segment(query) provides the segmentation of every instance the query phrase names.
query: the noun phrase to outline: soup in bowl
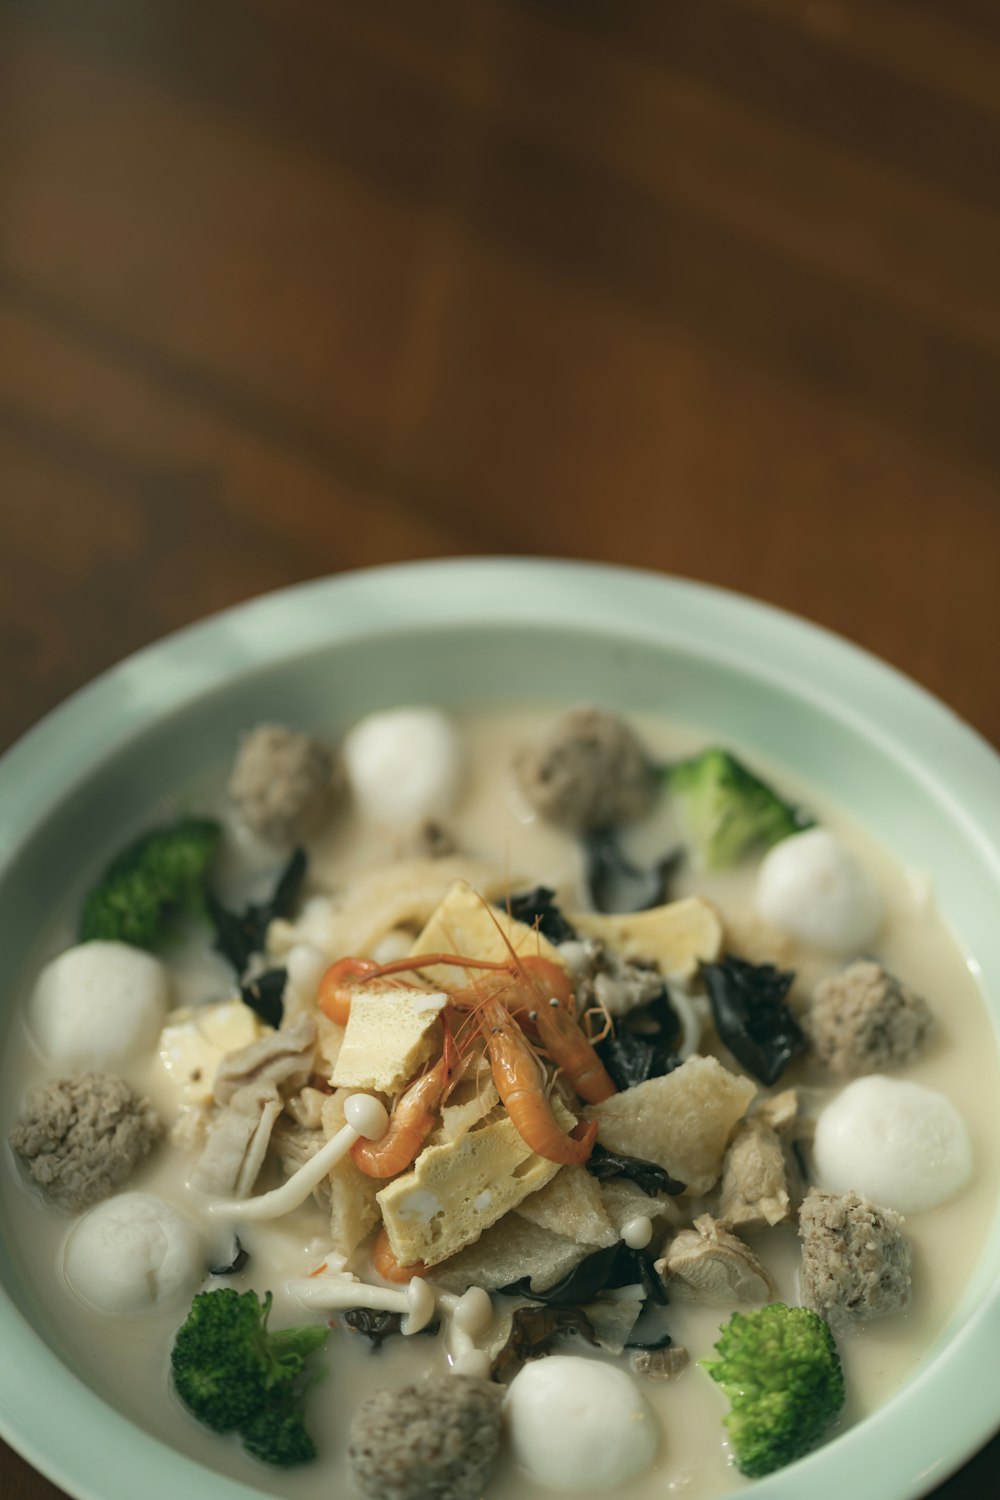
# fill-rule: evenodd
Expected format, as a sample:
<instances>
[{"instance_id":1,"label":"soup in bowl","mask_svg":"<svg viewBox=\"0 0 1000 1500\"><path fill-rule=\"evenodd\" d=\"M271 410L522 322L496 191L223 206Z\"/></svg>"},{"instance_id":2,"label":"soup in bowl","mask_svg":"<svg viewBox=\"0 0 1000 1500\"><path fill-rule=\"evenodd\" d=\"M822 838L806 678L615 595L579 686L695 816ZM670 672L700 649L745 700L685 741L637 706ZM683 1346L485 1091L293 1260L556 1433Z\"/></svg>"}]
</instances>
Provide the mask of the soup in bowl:
<instances>
[{"instance_id":1,"label":"soup in bowl","mask_svg":"<svg viewBox=\"0 0 1000 1500\"><path fill-rule=\"evenodd\" d=\"M43 723L3 764L11 828L5 872L5 1336L12 1372L2 1393L9 1438L73 1494L158 1494L418 1494L449 1443L460 1455L434 1482L457 1495L686 1489L705 1498L753 1482L764 1496L853 1485L863 1494L914 1496L987 1437L1000 1414L985 1378L997 1316L996 1031L997 759L912 684L830 636L744 600L652 576L559 564L483 562L395 568L308 586L233 611L126 662ZM788 1398L778 1427L767 1427L739 1392L754 1381ZM229 1323L254 1313L255 1363L235 1364Z\"/></svg>"}]
</instances>

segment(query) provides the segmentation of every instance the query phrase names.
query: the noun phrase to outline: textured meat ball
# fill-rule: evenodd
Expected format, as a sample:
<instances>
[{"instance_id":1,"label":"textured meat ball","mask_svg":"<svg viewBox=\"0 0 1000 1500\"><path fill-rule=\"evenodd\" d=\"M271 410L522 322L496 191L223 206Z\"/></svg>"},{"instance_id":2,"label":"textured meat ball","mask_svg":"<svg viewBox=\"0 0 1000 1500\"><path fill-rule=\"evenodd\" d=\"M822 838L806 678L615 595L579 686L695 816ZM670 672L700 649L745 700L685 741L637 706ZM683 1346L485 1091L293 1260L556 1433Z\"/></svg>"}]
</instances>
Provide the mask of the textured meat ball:
<instances>
[{"instance_id":1,"label":"textured meat ball","mask_svg":"<svg viewBox=\"0 0 1000 1500\"><path fill-rule=\"evenodd\" d=\"M262 724L249 733L241 743L227 788L248 828L263 839L278 845L289 845L319 827L330 814L342 787L342 772L327 747L305 734L277 724Z\"/></svg>"},{"instance_id":2,"label":"textured meat ball","mask_svg":"<svg viewBox=\"0 0 1000 1500\"><path fill-rule=\"evenodd\" d=\"M640 817L650 806L655 780L645 749L628 725L615 716L593 707L571 711L560 718L543 741L517 751L513 768L526 799L542 817L579 832L611 826Z\"/></svg>"},{"instance_id":3,"label":"textured meat ball","mask_svg":"<svg viewBox=\"0 0 1000 1500\"><path fill-rule=\"evenodd\" d=\"M477 1500L490 1475L499 1451L501 1416L499 1388L484 1381L453 1375L444 1379L394 1390L377 1390L357 1411L352 1424L349 1451L351 1473L360 1492L372 1500Z\"/></svg>"},{"instance_id":4,"label":"textured meat ball","mask_svg":"<svg viewBox=\"0 0 1000 1500\"><path fill-rule=\"evenodd\" d=\"M838 1195L812 1189L800 1209L799 1233L802 1244L801 1287L804 1305L821 1314L835 1327L900 1311L909 1303L911 1280L911 1252L900 1213L876 1207L855 1192Z\"/></svg>"},{"instance_id":5,"label":"textured meat ball","mask_svg":"<svg viewBox=\"0 0 1000 1500\"><path fill-rule=\"evenodd\" d=\"M112 1075L87 1073L45 1083L30 1095L24 1112L10 1133L10 1142L50 1201L75 1213L105 1198L122 1186L162 1134L162 1123L147 1100L139 1098L126 1082Z\"/></svg>"},{"instance_id":6,"label":"textured meat ball","mask_svg":"<svg viewBox=\"0 0 1000 1500\"><path fill-rule=\"evenodd\" d=\"M926 1001L905 986L878 963L861 960L818 984L806 1024L816 1056L837 1075L853 1077L894 1068L912 1060L922 1045L933 1023L932 1013Z\"/></svg>"}]
</instances>

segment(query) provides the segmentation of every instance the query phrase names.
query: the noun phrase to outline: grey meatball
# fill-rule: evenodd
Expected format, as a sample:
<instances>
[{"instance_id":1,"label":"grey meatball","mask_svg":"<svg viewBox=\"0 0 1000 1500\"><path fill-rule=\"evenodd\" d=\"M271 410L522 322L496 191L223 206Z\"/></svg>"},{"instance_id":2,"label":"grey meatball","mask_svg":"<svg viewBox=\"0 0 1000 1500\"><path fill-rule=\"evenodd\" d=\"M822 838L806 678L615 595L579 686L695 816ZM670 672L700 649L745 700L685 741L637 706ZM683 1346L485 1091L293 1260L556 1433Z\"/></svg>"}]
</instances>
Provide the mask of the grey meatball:
<instances>
[{"instance_id":1,"label":"grey meatball","mask_svg":"<svg viewBox=\"0 0 1000 1500\"><path fill-rule=\"evenodd\" d=\"M162 1134L162 1124L149 1102L139 1096L119 1077L97 1073L87 1073L48 1082L31 1092L24 1112L10 1133L10 1143L50 1202L76 1213L110 1196L125 1183Z\"/></svg>"},{"instance_id":2,"label":"grey meatball","mask_svg":"<svg viewBox=\"0 0 1000 1500\"><path fill-rule=\"evenodd\" d=\"M278 845L290 845L318 828L329 817L342 786L342 772L326 747L306 734L275 724L262 724L250 732L241 743L227 788L248 827L263 839Z\"/></svg>"},{"instance_id":3,"label":"grey meatball","mask_svg":"<svg viewBox=\"0 0 1000 1500\"><path fill-rule=\"evenodd\" d=\"M501 1423L500 1388L481 1380L452 1375L425 1384L376 1391L357 1411L351 1427L349 1458L352 1476L360 1492L371 1500L477 1500L487 1482L499 1452Z\"/></svg>"},{"instance_id":4,"label":"grey meatball","mask_svg":"<svg viewBox=\"0 0 1000 1500\"><path fill-rule=\"evenodd\" d=\"M821 1062L839 1076L850 1077L885 1071L913 1060L932 1026L933 1016L927 1003L876 962L864 960L853 963L840 973L820 982L815 991L807 1025L814 1052Z\"/></svg>"},{"instance_id":5,"label":"grey meatball","mask_svg":"<svg viewBox=\"0 0 1000 1500\"><path fill-rule=\"evenodd\" d=\"M803 1304L821 1314L834 1328L900 1311L908 1305L911 1282L911 1249L903 1230L903 1217L892 1210L878 1208L854 1192L841 1195L811 1190L801 1206L799 1221L802 1256L800 1279Z\"/></svg>"},{"instance_id":6,"label":"grey meatball","mask_svg":"<svg viewBox=\"0 0 1000 1500\"><path fill-rule=\"evenodd\" d=\"M616 716L595 708L582 708L564 714L540 743L522 748L515 756L514 770L526 798L542 817L575 831L588 831L636 819L648 810L656 781L644 748L629 726Z\"/></svg>"}]
</instances>

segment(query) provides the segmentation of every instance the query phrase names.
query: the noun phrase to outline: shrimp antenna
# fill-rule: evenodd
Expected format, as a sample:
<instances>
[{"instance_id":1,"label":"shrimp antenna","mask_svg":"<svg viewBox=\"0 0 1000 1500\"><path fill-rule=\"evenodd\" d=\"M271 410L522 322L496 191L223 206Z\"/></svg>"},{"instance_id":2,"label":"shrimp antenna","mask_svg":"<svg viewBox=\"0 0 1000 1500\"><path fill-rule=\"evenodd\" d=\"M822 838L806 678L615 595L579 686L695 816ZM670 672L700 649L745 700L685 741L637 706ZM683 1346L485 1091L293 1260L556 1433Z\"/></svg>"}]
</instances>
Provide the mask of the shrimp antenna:
<instances>
[{"instance_id":1,"label":"shrimp antenna","mask_svg":"<svg viewBox=\"0 0 1000 1500\"><path fill-rule=\"evenodd\" d=\"M493 906L478 892L474 892L490 918L510 956L511 965L520 981L526 985L537 1001L547 999L544 986L532 977L499 920Z\"/></svg>"}]
</instances>

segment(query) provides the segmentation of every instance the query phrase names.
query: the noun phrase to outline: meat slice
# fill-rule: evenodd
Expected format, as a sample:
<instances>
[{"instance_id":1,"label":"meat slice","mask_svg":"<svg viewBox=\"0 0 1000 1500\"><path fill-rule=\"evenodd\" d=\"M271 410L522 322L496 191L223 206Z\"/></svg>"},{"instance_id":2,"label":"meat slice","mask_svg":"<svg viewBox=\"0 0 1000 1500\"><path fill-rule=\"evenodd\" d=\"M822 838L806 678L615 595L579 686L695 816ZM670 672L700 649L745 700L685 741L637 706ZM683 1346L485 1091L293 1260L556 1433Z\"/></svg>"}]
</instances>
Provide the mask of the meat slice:
<instances>
[{"instance_id":1,"label":"meat slice","mask_svg":"<svg viewBox=\"0 0 1000 1500\"><path fill-rule=\"evenodd\" d=\"M785 1153L779 1136L766 1119L755 1113L738 1125L724 1160L719 1199L716 1211L719 1221L731 1229L759 1229L773 1226L788 1217L791 1209L791 1200L788 1188Z\"/></svg>"},{"instance_id":2,"label":"meat slice","mask_svg":"<svg viewBox=\"0 0 1000 1500\"><path fill-rule=\"evenodd\" d=\"M743 1242L709 1215L704 1213L694 1220L693 1227L679 1232L670 1243L663 1258L655 1263L655 1267L666 1283L671 1294L681 1300L694 1300L717 1306L734 1306L767 1302L774 1289L766 1269Z\"/></svg>"},{"instance_id":3,"label":"meat slice","mask_svg":"<svg viewBox=\"0 0 1000 1500\"><path fill-rule=\"evenodd\" d=\"M237 1091L248 1085L268 1081L287 1090L296 1091L306 1083L312 1071L317 1037L317 1026L313 1017L303 1014L279 1030L267 1033L245 1047L227 1054L219 1064L214 1081L214 1096L221 1105L229 1103Z\"/></svg>"},{"instance_id":4,"label":"meat slice","mask_svg":"<svg viewBox=\"0 0 1000 1500\"><path fill-rule=\"evenodd\" d=\"M191 1178L191 1185L200 1191L221 1197L240 1198L249 1195L264 1162L274 1125L282 1109L282 1100L273 1081L263 1079L246 1085L233 1093L213 1124L207 1143Z\"/></svg>"}]
</instances>

